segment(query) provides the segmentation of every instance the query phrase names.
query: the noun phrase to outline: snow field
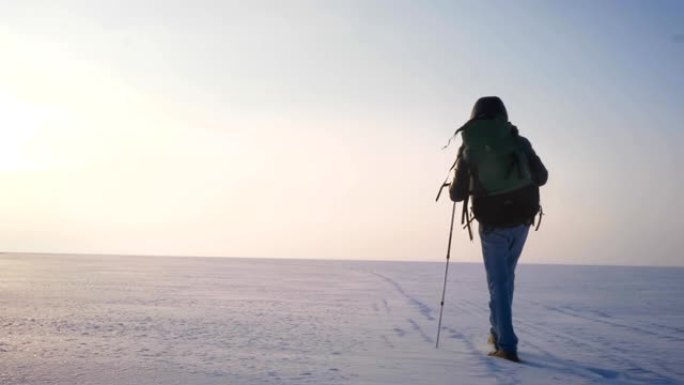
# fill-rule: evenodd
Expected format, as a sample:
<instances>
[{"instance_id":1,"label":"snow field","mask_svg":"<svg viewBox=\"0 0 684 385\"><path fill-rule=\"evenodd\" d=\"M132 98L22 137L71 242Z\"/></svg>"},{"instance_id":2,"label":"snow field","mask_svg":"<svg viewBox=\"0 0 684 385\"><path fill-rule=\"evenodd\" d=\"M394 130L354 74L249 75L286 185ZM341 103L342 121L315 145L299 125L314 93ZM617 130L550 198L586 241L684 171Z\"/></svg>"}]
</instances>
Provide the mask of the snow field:
<instances>
[{"instance_id":1,"label":"snow field","mask_svg":"<svg viewBox=\"0 0 684 385\"><path fill-rule=\"evenodd\" d=\"M2 385L37 384L142 384L237 384L653 384L684 384L684 269L519 265L514 314L522 365L487 357L488 307L483 267L478 264L451 263L440 348L434 348L444 263L424 263L318 261L0 254L0 381Z\"/></svg>"}]
</instances>

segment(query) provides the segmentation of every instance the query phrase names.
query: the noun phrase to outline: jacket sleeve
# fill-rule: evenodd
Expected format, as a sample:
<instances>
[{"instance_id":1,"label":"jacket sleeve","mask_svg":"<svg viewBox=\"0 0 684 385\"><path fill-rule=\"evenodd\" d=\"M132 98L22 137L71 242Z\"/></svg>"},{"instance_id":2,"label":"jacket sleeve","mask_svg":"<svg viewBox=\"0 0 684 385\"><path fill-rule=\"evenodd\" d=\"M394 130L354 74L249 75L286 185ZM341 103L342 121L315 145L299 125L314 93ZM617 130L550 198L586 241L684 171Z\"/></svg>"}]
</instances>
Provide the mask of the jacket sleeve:
<instances>
[{"instance_id":1,"label":"jacket sleeve","mask_svg":"<svg viewBox=\"0 0 684 385\"><path fill-rule=\"evenodd\" d=\"M456 162L455 174L449 188L450 199L455 202L461 202L469 195L470 175L467 162L462 157L463 148L462 146L459 150Z\"/></svg>"},{"instance_id":2,"label":"jacket sleeve","mask_svg":"<svg viewBox=\"0 0 684 385\"><path fill-rule=\"evenodd\" d=\"M532 147L531 143L525 137L520 137L524 148L527 154L530 169L534 183L538 186L542 186L547 183L548 177L548 172L546 168L542 162L540 158L535 152Z\"/></svg>"}]
</instances>

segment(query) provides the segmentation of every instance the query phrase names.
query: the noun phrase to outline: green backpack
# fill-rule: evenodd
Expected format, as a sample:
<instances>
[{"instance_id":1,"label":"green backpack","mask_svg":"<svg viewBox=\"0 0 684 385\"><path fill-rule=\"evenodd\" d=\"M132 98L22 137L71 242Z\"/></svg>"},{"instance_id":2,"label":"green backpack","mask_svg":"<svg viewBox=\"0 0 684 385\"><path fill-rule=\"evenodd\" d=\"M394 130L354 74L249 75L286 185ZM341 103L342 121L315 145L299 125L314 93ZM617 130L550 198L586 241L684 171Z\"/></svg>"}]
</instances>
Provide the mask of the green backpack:
<instances>
[{"instance_id":1,"label":"green backpack","mask_svg":"<svg viewBox=\"0 0 684 385\"><path fill-rule=\"evenodd\" d=\"M460 129L463 142L463 158L469 165L471 173L471 191L474 196L493 195L503 194L520 189L533 183L526 154L520 146L513 127L508 121L501 119L479 119L470 121Z\"/></svg>"},{"instance_id":2,"label":"green backpack","mask_svg":"<svg viewBox=\"0 0 684 385\"><path fill-rule=\"evenodd\" d=\"M509 227L525 224L533 224L535 215L541 212L539 188L533 181L528 158L517 137L517 131L513 125L504 119L473 119L458 130L461 134L463 142L461 155L468 166L470 175L470 193L464 202L461 222L468 230L470 239L473 239L470 224L471 220L468 211L468 203L472 194L472 212L475 219L485 226L500 227ZM540 217L537 228L541 221Z\"/></svg>"}]
</instances>

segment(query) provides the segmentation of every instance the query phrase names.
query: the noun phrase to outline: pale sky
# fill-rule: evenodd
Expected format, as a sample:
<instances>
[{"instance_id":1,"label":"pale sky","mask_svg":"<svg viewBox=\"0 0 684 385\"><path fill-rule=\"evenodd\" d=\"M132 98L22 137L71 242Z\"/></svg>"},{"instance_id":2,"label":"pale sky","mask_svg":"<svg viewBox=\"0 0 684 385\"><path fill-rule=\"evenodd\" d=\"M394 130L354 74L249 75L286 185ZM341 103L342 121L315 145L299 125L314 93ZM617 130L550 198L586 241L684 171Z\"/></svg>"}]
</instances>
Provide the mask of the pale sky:
<instances>
[{"instance_id":1,"label":"pale sky","mask_svg":"<svg viewBox=\"0 0 684 385\"><path fill-rule=\"evenodd\" d=\"M533 263L683 265L684 206L677 197L684 189L681 154L684 137L684 2L672 1L290 1L129 0L117 1L24 0L0 2L0 249L7 251L208 256L324 258L444 261L451 204L446 198L435 204L434 197L459 144L440 150L455 129L465 122L477 97L498 94L507 105L510 119L531 142L551 173L548 185L541 189L545 216L540 232L531 233L522 261ZM451 257L457 261L481 261L480 246L457 227Z\"/></svg>"}]
</instances>

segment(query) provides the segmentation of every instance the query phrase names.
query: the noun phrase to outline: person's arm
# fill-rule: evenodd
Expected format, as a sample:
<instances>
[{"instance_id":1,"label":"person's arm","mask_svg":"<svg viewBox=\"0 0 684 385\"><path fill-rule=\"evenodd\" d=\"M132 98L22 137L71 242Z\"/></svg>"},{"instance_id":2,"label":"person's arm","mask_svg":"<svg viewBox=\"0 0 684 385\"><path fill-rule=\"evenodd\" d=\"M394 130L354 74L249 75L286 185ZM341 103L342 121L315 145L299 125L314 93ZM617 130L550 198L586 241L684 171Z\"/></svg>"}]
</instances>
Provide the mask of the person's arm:
<instances>
[{"instance_id":1,"label":"person's arm","mask_svg":"<svg viewBox=\"0 0 684 385\"><path fill-rule=\"evenodd\" d=\"M469 195L470 178L468 166L462 156L462 152L463 148L461 146L456 163L455 174L449 188L450 199L455 202L461 202Z\"/></svg>"},{"instance_id":2,"label":"person's arm","mask_svg":"<svg viewBox=\"0 0 684 385\"><path fill-rule=\"evenodd\" d=\"M533 181L537 186L542 186L547 183L548 177L548 172L546 168L542 162L540 158L533 149L531 143L527 139L523 137L519 137L521 140L527 154L529 166L531 173Z\"/></svg>"}]
</instances>

